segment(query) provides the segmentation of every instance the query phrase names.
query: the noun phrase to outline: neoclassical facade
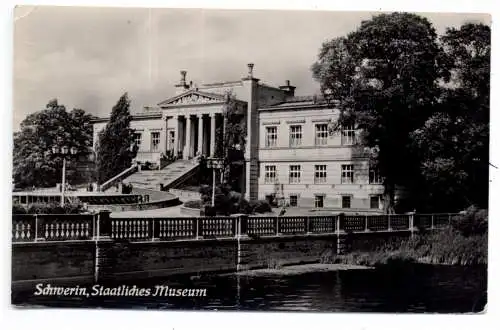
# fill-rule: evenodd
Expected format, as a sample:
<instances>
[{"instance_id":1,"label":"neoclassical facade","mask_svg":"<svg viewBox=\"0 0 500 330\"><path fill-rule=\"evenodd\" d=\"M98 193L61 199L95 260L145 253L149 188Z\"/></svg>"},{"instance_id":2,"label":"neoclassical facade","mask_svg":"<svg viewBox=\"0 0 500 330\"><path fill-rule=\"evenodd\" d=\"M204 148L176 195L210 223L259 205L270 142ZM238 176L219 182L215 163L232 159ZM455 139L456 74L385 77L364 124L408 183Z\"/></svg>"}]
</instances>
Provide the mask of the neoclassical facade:
<instances>
[{"instance_id":1,"label":"neoclassical facade","mask_svg":"<svg viewBox=\"0 0 500 330\"><path fill-rule=\"evenodd\" d=\"M248 74L239 80L194 86L186 81L186 71L181 71L181 79L176 86L176 95L133 115L131 126L135 131L138 148L137 161L158 163L162 153L171 153L188 160L199 154L210 157L214 155L216 130L223 125L223 112L226 92L231 92L239 104L247 109L247 134L245 148L245 174L243 191L249 200L263 199L271 195L285 200L292 206L302 207L380 211L382 207L381 197L383 190L377 171L369 166L368 156L363 147L356 143L357 132L351 127L346 127L332 136L328 131L328 124L338 116L338 111L315 96L295 97L295 88L287 80L284 85L274 87L261 83L253 74L253 64L248 64ZM98 132L105 126L108 118L94 119L94 144L97 140Z\"/></svg>"}]
</instances>

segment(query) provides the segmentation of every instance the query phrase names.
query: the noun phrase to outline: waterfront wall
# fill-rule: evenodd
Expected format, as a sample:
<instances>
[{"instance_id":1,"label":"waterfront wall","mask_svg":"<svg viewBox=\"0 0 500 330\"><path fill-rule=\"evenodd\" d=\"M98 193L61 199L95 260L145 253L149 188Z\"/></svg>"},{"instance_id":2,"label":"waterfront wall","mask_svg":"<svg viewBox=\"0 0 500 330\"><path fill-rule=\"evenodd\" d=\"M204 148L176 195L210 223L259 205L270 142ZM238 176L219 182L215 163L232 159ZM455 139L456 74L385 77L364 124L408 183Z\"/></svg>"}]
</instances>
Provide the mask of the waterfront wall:
<instances>
[{"instance_id":1,"label":"waterfront wall","mask_svg":"<svg viewBox=\"0 0 500 330\"><path fill-rule=\"evenodd\" d=\"M116 279L140 279L181 274L196 274L208 272L229 272L239 270L281 266L293 264L317 262L325 252L342 253L352 250L373 249L391 239L410 236L418 232L417 227L425 227L430 219L430 229L436 229L447 225L455 215L333 216L282 217L270 216L249 217L245 215L226 217L160 218L109 218L109 211L94 214L72 215L14 215L12 235L12 278L13 288L32 288L38 283L83 283Z\"/></svg>"},{"instance_id":2,"label":"waterfront wall","mask_svg":"<svg viewBox=\"0 0 500 330\"><path fill-rule=\"evenodd\" d=\"M72 242L62 241L56 241L52 242L42 242L36 243L32 242L13 244L12 251L12 289L25 289L32 288L39 283L76 284L92 283L94 280L96 243L93 241L76 241Z\"/></svg>"}]
</instances>

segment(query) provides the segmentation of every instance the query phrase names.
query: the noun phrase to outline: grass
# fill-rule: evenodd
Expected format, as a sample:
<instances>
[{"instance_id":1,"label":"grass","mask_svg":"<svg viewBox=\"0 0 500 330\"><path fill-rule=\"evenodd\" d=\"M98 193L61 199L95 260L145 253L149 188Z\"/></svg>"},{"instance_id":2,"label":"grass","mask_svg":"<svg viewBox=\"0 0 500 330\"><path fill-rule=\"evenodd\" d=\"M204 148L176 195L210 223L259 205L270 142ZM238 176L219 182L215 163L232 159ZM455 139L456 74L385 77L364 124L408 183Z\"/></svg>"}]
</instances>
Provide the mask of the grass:
<instances>
[{"instance_id":1,"label":"grass","mask_svg":"<svg viewBox=\"0 0 500 330\"><path fill-rule=\"evenodd\" d=\"M389 264L400 263L421 263L455 265L483 265L487 264L487 234L465 236L455 229L450 228L438 232L416 235L416 237L384 245L373 251L354 251L341 256L329 251L320 256L323 263L334 263L349 264L375 267Z\"/></svg>"}]
</instances>

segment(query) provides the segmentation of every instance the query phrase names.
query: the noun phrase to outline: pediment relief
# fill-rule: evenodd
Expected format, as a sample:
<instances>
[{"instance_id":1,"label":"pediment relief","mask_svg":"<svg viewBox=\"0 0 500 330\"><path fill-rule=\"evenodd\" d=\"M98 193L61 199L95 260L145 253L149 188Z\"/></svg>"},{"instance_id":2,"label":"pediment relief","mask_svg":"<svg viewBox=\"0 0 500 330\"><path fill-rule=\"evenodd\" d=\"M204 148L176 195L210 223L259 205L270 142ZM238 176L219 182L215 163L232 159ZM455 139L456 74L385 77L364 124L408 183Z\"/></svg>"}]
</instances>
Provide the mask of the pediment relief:
<instances>
[{"instance_id":1,"label":"pediment relief","mask_svg":"<svg viewBox=\"0 0 500 330\"><path fill-rule=\"evenodd\" d=\"M160 106L168 106L183 105L204 104L219 103L224 101L223 96L214 95L210 95L203 93L193 91L186 94L182 94L180 95L159 103Z\"/></svg>"}]
</instances>

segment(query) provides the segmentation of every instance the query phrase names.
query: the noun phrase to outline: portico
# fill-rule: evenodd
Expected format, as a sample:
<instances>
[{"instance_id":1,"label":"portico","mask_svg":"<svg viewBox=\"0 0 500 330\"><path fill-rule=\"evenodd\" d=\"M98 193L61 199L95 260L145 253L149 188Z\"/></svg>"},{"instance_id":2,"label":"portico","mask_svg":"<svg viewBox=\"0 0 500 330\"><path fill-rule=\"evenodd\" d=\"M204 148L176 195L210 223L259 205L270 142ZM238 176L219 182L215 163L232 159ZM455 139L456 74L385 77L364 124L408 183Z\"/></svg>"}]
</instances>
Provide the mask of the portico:
<instances>
[{"instance_id":1,"label":"portico","mask_svg":"<svg viewBox=\"0 0 500 330\"><path fill-rule=\"evenodd\" d=\"M190 159L199 155L210 157L215 155L217 131L220 135L223 131L224 119L223 115L225 104L225 99L224 95L210 93L198 91L196 88L191 88L174 97L159 103L157 108L162 114L162 119L165 120L169 137L166 144L166 151L171 151L174 155L183 159Z\"/></svg>"},{"instance_id":2,"label":"portico","mask_svg":"<svg viewBox=\"0 0 500 330\"><path fill-rule=\"evenodd\" d=\"M190 159L198 155L214 157L215 153L215 147L216 131L223 128L223 118L222 111L219 113L210 112L206 113L200 113L200 111L186 111L186 114L176 114L168 118L168 126L172 127L173 135L173 139L169 140L167 146L167 150L171 150L173 154L185 159ZM174 125L169 125L171 120Z\"/></svg>"}]
</instances>

